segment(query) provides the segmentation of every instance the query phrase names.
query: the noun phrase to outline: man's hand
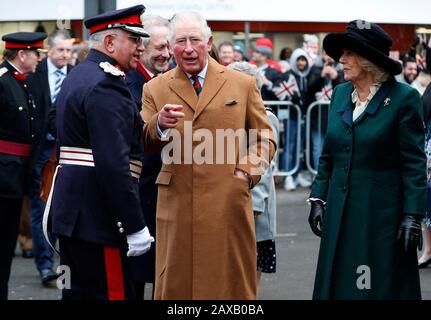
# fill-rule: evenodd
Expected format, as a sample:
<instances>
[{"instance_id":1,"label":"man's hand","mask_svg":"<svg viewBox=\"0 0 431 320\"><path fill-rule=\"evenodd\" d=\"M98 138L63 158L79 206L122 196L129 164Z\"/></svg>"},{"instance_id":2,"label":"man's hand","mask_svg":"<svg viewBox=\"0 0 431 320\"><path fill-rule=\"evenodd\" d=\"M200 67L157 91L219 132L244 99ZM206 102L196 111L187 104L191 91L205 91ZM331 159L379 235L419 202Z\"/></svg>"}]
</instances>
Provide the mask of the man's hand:
<instances>
[{"instance_id":1,"label":"man's hand","mask_svg":"<svg viewBox=\"0 0 431 320\"><path fill-rule=\"evenodd\" d=\"M323 78L327 76L330 76L331 79L334 80L338 77L338 73L336 69L334 67L327 65L325 65L322 70L321 77Z\"/></svg>"},{"instance_id":2,"label":"man's hand","mask_svg":"<svg viewBox=\"0 0 431 320\"><path fill-rule=\"evenodd\" d=\"M251 177L244 171L240 169L235 169L234 174L237 177L243 180L248 184L249 188L251 188L252 182Z\"/></svg>"},{"instance_id":3,"label":"man's hand","mask_svg":"<svg viewBox=\"0 0 431 320\"><path fill-rule=\"evenodd\" d=\"M158 122L159 128L163 131L167 129L174 128L177 126L178 121L182 118L184 118L184 113L182 112L183 106L181 105L166 104L159 113L158 118Z\"/></svg>"},{"instance_id":4,"label":"man's hand","mask_svg":"<svg viewBox=\"0 0 431 320\"><path fill-rule=\"evenodd\" d=\"M127 255L128 257L135 256L139 256L150 250L151 246L151 243L154 242L154 238L151 236L147 227L146 227L140 231L137 232L127 236L128 249Z\"/></svg>"}]
</instances>

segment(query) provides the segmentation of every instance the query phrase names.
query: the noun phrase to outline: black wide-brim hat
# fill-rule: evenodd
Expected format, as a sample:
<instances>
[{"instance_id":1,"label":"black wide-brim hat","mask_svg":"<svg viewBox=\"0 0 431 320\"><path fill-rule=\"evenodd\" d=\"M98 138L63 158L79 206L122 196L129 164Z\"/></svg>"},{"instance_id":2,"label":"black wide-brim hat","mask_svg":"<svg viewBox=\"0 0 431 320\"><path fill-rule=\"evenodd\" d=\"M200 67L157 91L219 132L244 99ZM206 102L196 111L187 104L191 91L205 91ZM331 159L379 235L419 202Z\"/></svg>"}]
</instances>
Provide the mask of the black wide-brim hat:
<instances>
[{"instance_id":1,"label":"black wide-brim hat","mask_svg":"<svg viewBox=\"0 0 431 320\"><path fill-rule=\"evenodd\" d=\"M343 49L351 50L366 59L380 67L392 75L396 75L402 72L402 66L400 62L389 57L389 52L392 45L393 41L389 34L376 24L361 20L355 20L348 23L346 31L342 33L330 33L324 38L323 47L326 53L336 61L338 62L343 53Z\"/></svg>"}]
</instances>

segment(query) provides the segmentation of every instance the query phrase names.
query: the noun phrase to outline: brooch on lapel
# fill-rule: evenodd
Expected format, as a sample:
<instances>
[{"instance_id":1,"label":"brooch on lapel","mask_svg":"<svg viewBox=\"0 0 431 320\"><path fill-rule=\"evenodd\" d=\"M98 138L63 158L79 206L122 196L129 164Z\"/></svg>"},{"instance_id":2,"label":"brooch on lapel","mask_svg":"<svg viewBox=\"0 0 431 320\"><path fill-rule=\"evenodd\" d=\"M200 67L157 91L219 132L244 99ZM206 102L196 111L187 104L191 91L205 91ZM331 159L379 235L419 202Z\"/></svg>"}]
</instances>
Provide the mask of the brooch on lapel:
<instances>
[{"instance_id":1,"label":"brooch on lapel","mask_svg":"<svg viewBox=\"0 0 431 320\"><path fill-rule=\"evenodd\" d=\"M388 106L391 100L388 96L384 101L384 106Z\"/></svg>"},{"instance_id":2,"label":"brooch on lapel","mask_svg":"<svg viewBox=\"0 0 431 320\"><path fill-rule=\"evenodd\" d=\"M125 73L119 69L108 62L102 62L98 65L105 71L103 72L108 73L114 76L125 78Z\"/></svg>"}]
</instances>

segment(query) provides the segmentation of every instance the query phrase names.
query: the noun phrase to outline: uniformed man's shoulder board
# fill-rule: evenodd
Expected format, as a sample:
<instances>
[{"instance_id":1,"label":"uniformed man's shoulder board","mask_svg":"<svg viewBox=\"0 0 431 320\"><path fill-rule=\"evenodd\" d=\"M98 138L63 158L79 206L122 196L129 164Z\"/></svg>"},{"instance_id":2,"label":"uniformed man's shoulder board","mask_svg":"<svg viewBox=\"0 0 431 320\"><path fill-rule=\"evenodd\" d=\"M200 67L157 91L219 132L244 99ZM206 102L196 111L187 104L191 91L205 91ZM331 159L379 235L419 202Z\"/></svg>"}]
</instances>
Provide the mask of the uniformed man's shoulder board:
<instances>
[{"instance_id":1,"label":"uniformed man's shoulder board","mask_svg":"<svg viewBox=\"0 0 431 320\"><path fill-rule=\"evenodd\" d=\"M103 72L110 74L114 76L121 77L125 77L125 73L110 63L108 62L102 62L98 65L105 71Z\"/></svg>"},{"instance_id":2,"label":"uniformed man's shoulder board","mask_svg":"<svg viewBox=\"0 0 431 320\"><path fill-rule=\"evenodd\" d=\"M1 77L6 73L8 72L8 68L4 67L0 69L0 77Z\"/></svg>"}]
</instances>

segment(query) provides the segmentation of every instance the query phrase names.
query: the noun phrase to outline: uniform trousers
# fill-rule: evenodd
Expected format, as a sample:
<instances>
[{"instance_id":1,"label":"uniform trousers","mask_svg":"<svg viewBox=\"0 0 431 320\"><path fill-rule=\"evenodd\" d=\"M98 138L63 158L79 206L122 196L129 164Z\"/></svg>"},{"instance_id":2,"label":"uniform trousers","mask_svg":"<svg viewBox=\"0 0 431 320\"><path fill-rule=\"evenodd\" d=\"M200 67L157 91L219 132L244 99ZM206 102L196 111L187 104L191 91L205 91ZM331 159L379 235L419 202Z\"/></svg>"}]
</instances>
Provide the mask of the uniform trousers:
<instances>
[{"instance_id":1,"label":"uniform trousers","mask_svg":"<svg viewBox=\"0 0 431 320\"><path fill-rule=\"evenodd\" d=\"M126 250L118 248L109 247L72 238L59 236L60 256L60 263L63 268L66 266L70 269L70 288L66 288L62 290L62 300L131 300L135 299L135 292L126 255Z\"/></svg>"},{"instance_id":2,"label":"uniform trousers","mask_svg":"<svg viewBox=\"0 0 431 320\"><path fill-rule=\"evenodd\" d=\"M14 255L19 229L19 224L20 220L22 203L23 199L11 199L0 197L0 300L7 300L8 294L8 284L10 276L12 260Z\"/></svg>"}]
</instances>

